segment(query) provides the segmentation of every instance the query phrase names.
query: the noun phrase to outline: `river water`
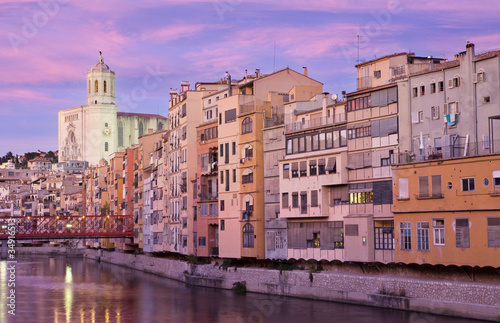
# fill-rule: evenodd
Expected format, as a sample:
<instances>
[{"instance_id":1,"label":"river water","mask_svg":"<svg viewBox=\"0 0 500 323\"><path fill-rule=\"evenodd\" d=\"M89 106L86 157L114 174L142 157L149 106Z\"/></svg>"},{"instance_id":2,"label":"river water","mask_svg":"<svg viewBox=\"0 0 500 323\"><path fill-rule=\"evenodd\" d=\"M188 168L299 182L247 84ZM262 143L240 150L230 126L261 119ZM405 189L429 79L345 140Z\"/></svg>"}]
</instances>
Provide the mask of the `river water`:
<instances>
[{"instance_id":1,"label":"river water","mask_svg":"<svg viewBox=\"0 0 500 323\"><path fill-rule=\"evenodd\" d=\"M98 263L90 259L38 256L16 256L16 263L0 262L0 322L49 322L64 323L69 322L212 322L234 323L243 322L296 322L300 323L317 322L347 322L351 323L404 322L418 323L447 322L459 323L472 321L461 319L377 308L249 293L245 295L236 295L231 291L189 286L182 283L153 275L105 263ZM16 286L9 287L9 282L12 286L13 278Z\"/></svg>"}]
</instances>

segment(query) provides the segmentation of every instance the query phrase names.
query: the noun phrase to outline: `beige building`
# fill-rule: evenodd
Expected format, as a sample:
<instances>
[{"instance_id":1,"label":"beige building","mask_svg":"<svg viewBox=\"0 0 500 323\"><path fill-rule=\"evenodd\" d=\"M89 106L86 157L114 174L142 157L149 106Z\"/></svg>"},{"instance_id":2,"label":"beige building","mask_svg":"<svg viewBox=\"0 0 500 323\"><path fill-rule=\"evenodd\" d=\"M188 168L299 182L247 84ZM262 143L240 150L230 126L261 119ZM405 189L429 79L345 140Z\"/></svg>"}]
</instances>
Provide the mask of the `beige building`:
<instances>
[{"instance_id":1,"label":"beige building","mask_svg":"<svg viewBox=\"0 0 500 323\"><path fill-rule=\"evenodd\" d=\"M321 83L287 68L268 75L263 75L257 70L255 77L243 79L233 95L219 101L218 109L219 115L219 159L218 163L219 181L219 206L220 232L219 255L223 257L236 258L246 257L265 258L265 209L264 166L263 127L266 119L271 119L279 114L273 110L283 104L284 99L295 86L302 85L308 87L322 87Z\"/></svg>"},{"instance_id":2,"label":"beige building","mask_svg":"<svg viewBox=\"0 0 500 323\"><path fill-rule=\"evenodd\" d=\"M344 260L344 218L347 214L347 139L345 101L337 101L337 95L319 94L308 100L292 102L284 106L288 121L285 126L285 136L286 156L279 164L280 177L281 209L280 217L287 220L288 251L286 257L295 259L336 260Z\"/></svg>"},{"instance_id":3,"label":"beige building","mask_svg":"<svg viewBox=\"0 0 500 323\"><path fill-rule=\"evenodd\" d=\"M170 251L185 254L196 254L197 237L195 233L194 216L194 210L197 188L197 137L196 127L202 122L203 97L210 93L218 90L218 83L197 83L195 89L191 91L189 82L183 81L181 85L181 94L171 90L171 96L169 112L171 125L169 136L169 158L167 167L170 190L169 202L170 214L169 224L170 234Z\"/></svg>"}]
</instances>

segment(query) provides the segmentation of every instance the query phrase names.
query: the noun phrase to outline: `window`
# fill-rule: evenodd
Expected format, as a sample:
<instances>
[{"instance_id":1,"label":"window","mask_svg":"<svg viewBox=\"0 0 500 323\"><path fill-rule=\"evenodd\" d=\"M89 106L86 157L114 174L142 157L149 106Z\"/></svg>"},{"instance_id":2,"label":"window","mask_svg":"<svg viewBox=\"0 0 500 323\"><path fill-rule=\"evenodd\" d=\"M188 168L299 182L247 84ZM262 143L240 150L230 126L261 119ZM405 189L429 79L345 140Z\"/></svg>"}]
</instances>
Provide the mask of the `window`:
<instances>
[{"instance_id":1,"label":"window","mask_svg":"<svg viewBox=\"0 0 500 323\"><path fill-rule=\"evenodd\" d=\"M95 80L95 93L98 93L98 80Z\"/></svg>"},{"instance_id":2,"label":"window","mask_svg":"<svg viewBox=\"0 0 500 323\"><path fill-rule=\"evenodd\" d=\"M413 97L417 97L418 95L418 89L419 88L415 87L413 89Z\"/></svg>"},{"instance_id":3,"label":"window","mask_svg":"<svg viewBox=\"0 0 500 323\"><path fill-rule=\"evenodd\" d=\"M105 151L109 151L109 146L108 142L105 142Z\"/></svg>"},{"instance_id":4,"label":"window","mask_svg":"<svg viewBox=\"0 0 500 323\"><path fill-rule=\"evenodd\" d=\"M434 241L434 245L439 246L444 246L445 244L445 238L444 219L434 219L433 221Z\"/></svg>"},{"instance_id":5,"label":"window","mask_svg":"<svg viewBox=\"0 0 500 323\"><path fill-rule=\"evenodd\" d=\"M400 249L403 250L411 250L411 223L409 222L400 222Z\"/></svg>"},{"instance_id":6,"label":"window","mask_svg":"<svg viewBox=\"0 0 500 323\"><path fill-rule=\"evenodd\" d=\"M431 177L431 181L432 197L442 197L441 177L441 176L442 175L432 175Z\"/></svg>"},{"instance_id":7,"label":"window","mask_svg":"<svg viewBox=\"0 0 500 323\"><path fill-rule=\"evenodd\" d=\"M408 199L409 197L409 191L408 182L408 178L399 178L398 181L399 190L399 194L398 198L401 199Z\"/></svg>"},{"instance_id":8,"label":"window","mask_svg":"<svg viewBox=\"0 0 500 323\"><path fill-rule=\"evenodd\" d=\"M394 221L374 221L375 229L375 250L394 250Z\"/></svg>"},{"instance_id":9,"label":"window","mask_svg":"<svg viewBox=\"0 0 500 323\"><path fill-rule=\"evenodd\" d=\"M316 160L310 160L309 163L309 172L310 176L312 176L317 175L317 171Z\"/></svg>"},{"instance_id":10,"label":"window","mask_svg":"<svg viewBox=\"0 0 500 323\"><path fill-rule=\"evenodd\" d=\"M364 109L371 107L371 95L367 95L369 96L360 97L353 99L349 100L348 103L348 111L353 111L357 110Z\"/></svg>"},{"instance_id":11,"label":"window","mask_svg":"<svg viewBox=\"0 0 500 323\"><path fill-rule=\"evenodd\" d=\"M299 207L298 198L298 194L297 192L293 192L292 195L292 206L293 208L297 208Z\"/></svg>"},{"instance_id":12,"label":"window","mask_svg":"<svg viewBox=\"0 0 500 323\"><path fill-rule=\"evenodd\" d=\"M307 214L307 192L301 192L300 196L301 206L301 214Z\"/></svg>"},{"instance_id":13,"label":"window","mask_svg":"<svg viewBox=\"0 0 500 323\"><path fill-rule=\"evenodd\" d=\"M313 239L309 240L307 240L307 248L320 248L320 232L314 232L313 235Z\"/></svg>"},{"instance_id":14,"label":"window","mask_svg":"<svg viewBox=\"0 0 500 323\"><path fill-rule=\"evenodd\" d=\"M424 119L423 111L419 111L418 114L418 122L421 123L425 120Z\"/></svg>"},{"instance_id":15,"label":"window","mask_svg":"<svg viewBox=\"0 0 500 323\"><path fill-rule=\"evenodd\" d=\"M254 230L253 226L250 223L246 223L243 227L243 248L254 248Z\"/></svg>"},{"instance_id":16,"label":"window","mask_svg":"<svg viewBox=\"0 0 500 323\"><path fill-rule=\"evenodd\" d=\"M417 222L417 249L421 251L428 251L429 249L429 223L427 222Z\"/></svg>"},{"instance_id":17,"label":"window","mask_svg":"<svg viewBox=\"0 0 500 323\"><path fill-rule=\"evenodd\" d=\"M206 247L206 237L199 237L199 247Z\"/></svg>"},{"instance_id":18,"label":"window","mask_svg":"<svg viewBox=\"0 0 500 323\"><path fill-rule=\"evenodd\" d=\"M500 187L500 171L493 171L493 186L496 187Z\"/></svg>"},{"instance_id":19,"label":"window","mask_svg":"<svg viewBox=\"0 0 500 323\"><path fill-rule=\"evenodd\" d=\"M103 89L104 93L107 93L107 83L105 80L103 84Z\"/></svg>"},{"instance_id":20,"label":"window","mask_svg":"<svg viewBox=\"0 0 500 323\"><path fill-rule=\"evenodd\" d=\"M498 217L491 217L487 219L487 229L488 243L488 247L496 247L494 248L500 247L500 218Z\"/></svg>"},{"instance_id":21,"label":"window","mask_svg":"<svg viewBox=\"0 0 500 323\"><path fill-rule=\"evenodd\" d=\"M224 211L225 207L225 201L224 200L220 200L220 211Z\"/></svg>"},{"instance_id":22,"label":"window","mask_svg":"<svg viewBox=\"0 0 500 323\"><path fill-rule=\"evenodd\" d=\"M225 230L225 220L221 219L220 222L220 230L223 231Z\"/></svg>"},{"instance_id":23,"label":"window","mask_svg":"<svg viewBox=\"0 0 500 323\"><path fill-rule=\"evenodd\" d=\"M459 76L455 76L453 79L453 87L459 87L460 85L460 78Z\"/></svg>"},{"instance_id":24,"label":"window","mask_svg":"<svg viewBox=\"0 0 500 323\"><path fill-rule=\"evenodd\" d=\"M282 193L282 208L288 208L289 204L289 194L287 193Z\"/></svg>"},{"instance_id":25,"label":"window","mask_svg":"<svg viewBox=\"0 0 500 323\"><path fill-rule=\"evenodd\" d=\"M436 93L436 83L432 82L431 84L430 82L430 92L431 94Z\"/></svg>"},{"instance_id":26,"label":"window","mask_svg":"<svg viewBox=\"0 0 500 323\"><path fill-rule=\"evenodd\" d=\"M283 178L289 178L289 164L283 164Z\"/></svg>"},{"instance_id":27,"label":"window","mask_svg":"<svg viewBox=\"0 0 500 323\"><path fill-rule=\"evenodd\" d=\"M143 136L144 133L143 124L142 122L139 122L139 137Z\"/></svg>"},{"instance_id":28,"label":"window","mask_svg":"<svg viewBox=\"0 0 500 323\"><path fill-rule=\"evenodd\" d=\"M431 116L433 120L435 120L439 119L439 106L432 106L431 109Z\"/></svg>"},{"instance_id":29,"label":"window","mask_svg":"<svg viewBox=\"0 0 500 323\"><path fill-rule=\"evenodd\" d=\"M226 175L225 173L226 177L226 180L225 191L229 191L230 184L229 175L229 170L227 170L225 171Z\"/></svg>"},{"instance_id":30,"label":"window","mask_svg":"<svg viewBox=\"0 0 500 323\"><path fill-rule=\"evenodd\" d=\"M286 153L288 154L292 154L293 152L293 145L292 147L293 141L291 139L287 139L286 142Z\"/></svg>"},{"instance_id":31,"label":"window","mask_svg":"<svg viewBox=\"0 0 500 323\"><path fill-rule=\"evenodd\" d=\"M232 142L232 155L235 155L236 153L236 142Z\"/></svg>"},{"instance_id":32,"label":"window","mask_svg":"<svg viewBox=\"0 0 500 323\"><path fill-rule=\"evenodd\" d=\"M326 174L325 161L325 160L323 157L322 159L318 159L318 175L321 175Z\"/></svg>"},{"instance_id":33,"label":"window","mask_svg":"<svg viewBox=\"0 0 500 323\"><path fill-rule=\"evenodd\" d=\"M252 119L249 117L247 117L243 120L242 125L242 134L251 133L253 131L252 128Z\"/></svg>"},{"instance_id":34,"label":"window","mask_svg":"<svg viewBox=\"0 0 500 323\"><path fill-rule=\"evenodd\" d=\"M221 171L220 182L222 184L224 184L224 171Z\"/></svg>"},{"instance_id":35,"label":"window","mask_svg":"<svg viewBox=\"0 0 500 323\"><path fill-rule=\"evenodd\" d=\"M229 143L225 143L225 153L226 151L225 158L225 162L226 164L229 163Z\"/></svg>"},{"instance_id":36,"label":"window","mask_svg":"<svg viewBox=\"0 0 500 323\"><path fill-rule=\"evenodd\" d=\"M474 191L475 189L475 182L473 177L469 178L463 178L461 179L462 185L462 192Z\"/></svg>"},{"instance_id":37,"label":"window","mask_svg":"<svg viewBox=\"0 0 500 323\"><path fill-rule=\"evenodd\" d=\"M225 111L225 123L227 123L231 122L236 121L236 109L233 109Z\"/></svg>"},{"instance_id":38,"label":"window","mask_svg":"<svg viewBox=\"0 0 500 323\"><path fill-rule=\"evenodd\" d=\"M438 84L438 91L440 92L444 91L444 81L439 81Z\"/></svg>"},{"instance_id":39,"label":"window","mask_svg":"<svg viewBox=\"0 0 500 323\"><path fill-rule=\"evenodd\" d=\"M318 207L318 191L316 190L312 190L311 193L311 207Z\"/></svg>"},{"instance_id":40,"label":"window","mask_svg":"<svg viewBox=\"0 0 500 323\"><path fill-rule=\"evenodd\" d=\"M375 70L374 73L374 78L381 78L381 70Z\"/></svg>"},{"instance_id":41,"label":"window","mask_svg":"<svg viewBox=\"0 0 500 323\"><path fill-rule=\"evenodd\" d=\"M421 85L420 88L420 95L423 96L425 95L425 85Z\"/></svg>"},{"instance_id":42,"label":"window","mask_svg":"<svg viewBox=\"0 0 500 323\"><path fill-rule=\"evenodd\" d=\"M233 169L233 183L236 183L236 169Z\"/></svg>"},{"instance_id":43,"label":"window","mask_svg":"<svg viewBox=\"0 0 500 323\"><path fill-rule=\"evenodd\" d=\"M222 144L220 144L220 150L219 148L220 152L220 157L223 157L224 153L224 145Z\"/></svg>"},{"instance_id":44,"label":"window","mask_svg":"<svg viewBox=\"0 0 500 323\"><path fill-rule=\"evenodd\" d=\"M469 225L468 217L464 219L456 219L456 247L459 248L469 248L470 246Z\"/></svg>"},{"instance_id":45,"label":"window","mask_svg":"<svg viewBox=\"0 0 500 323\"><path fill-rule=\"evenodd\" d=\"M429 189L428 176L420 176L419 179L419 197L422 198L429 197Z\"/></svg>"},{"instance_id":46,"label":"window","mask_svg":"<svg viewBox=\"0 0 500 323\"><path fill-rule=\"evenodd\" d=\"M242 175L242 184L254 183L253 182L253 172L248 173L250 174Z\"/></svg>"},{"instance_id":47,"label":"window","mask_svg":"<svg viewBox=\"0 0 500 323\"><path fill-rule=\"evenodd\" d=\"M301 161L300 164L300 177L304 177L307 176L307 161Z\"/></svg>"},{"instance_id":48,"label":"window","mask_svg":"<svg viewBox=\"0 0 500 323\"><path fill-rule=\"evenodd\" d=\"M327 170L329 174L336 173L336 158L334 157L329 157L328 160L327 164L326 169Z\"/></svg>"},{"instance_id":49,"label":"window","mask_svg":"<svg viewBox=\"0 0 500 323\"><path fill-rule=\"evenodd\" d=\"M292 178L294 178L299 177L298 170L298 162L293 162L292 165Z\"/></svg>"}]
</instances>

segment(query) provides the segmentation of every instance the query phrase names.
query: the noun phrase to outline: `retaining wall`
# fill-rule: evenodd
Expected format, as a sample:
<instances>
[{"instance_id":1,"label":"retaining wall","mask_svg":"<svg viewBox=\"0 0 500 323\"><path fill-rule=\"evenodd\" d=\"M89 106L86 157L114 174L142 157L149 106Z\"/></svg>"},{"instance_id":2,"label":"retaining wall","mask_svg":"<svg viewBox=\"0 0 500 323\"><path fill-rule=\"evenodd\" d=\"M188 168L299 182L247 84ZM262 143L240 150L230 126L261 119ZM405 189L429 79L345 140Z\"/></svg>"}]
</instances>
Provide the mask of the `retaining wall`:
<instances>
[{"instance_id":1,"label":"retaining wall","mask_svg":"<svg viewBox=\"0 0 500 323\"><path fill-rule=\"evenodd\" d=\"M184 282L193 285L226 289L231 289L235 282L246 281L247 291L253 292L349 303L463 317L496 321L500 321L500 282L496 284L458 281L451 281L389 275L379 275L348 273L325 271L311 273L305 270L283 271L262 268L232 267L225 269L219 264L196 265L178 260L100 250L39 247L18 247L18 253L43 254L80 256L147 272Z\"/></svg>"}]
</instances>

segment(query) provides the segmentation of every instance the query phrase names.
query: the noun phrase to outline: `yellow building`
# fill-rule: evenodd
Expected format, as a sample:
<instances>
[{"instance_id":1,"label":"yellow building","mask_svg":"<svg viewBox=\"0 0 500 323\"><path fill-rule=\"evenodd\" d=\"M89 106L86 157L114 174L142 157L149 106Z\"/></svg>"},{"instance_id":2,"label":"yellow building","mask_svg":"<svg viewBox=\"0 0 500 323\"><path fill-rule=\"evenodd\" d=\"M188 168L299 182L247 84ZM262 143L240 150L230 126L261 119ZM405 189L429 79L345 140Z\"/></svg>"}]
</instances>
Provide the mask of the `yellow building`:
<instances>
[{"instance_id":1,"label":"yellow building","mask_svg":"<svg viewBox=\"0 0 500 323\"><path fill-rule=\"evenodd\" d=\"M394 218L396 230L395 237L395 261L406 263L481 266L500 267L500 155L484 155L486 156L467 157L444 160L435 160L394 166Z\"/></svg>"}]
</instances>

